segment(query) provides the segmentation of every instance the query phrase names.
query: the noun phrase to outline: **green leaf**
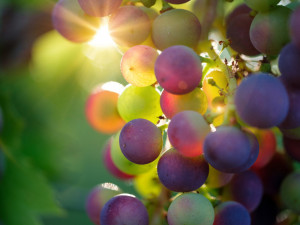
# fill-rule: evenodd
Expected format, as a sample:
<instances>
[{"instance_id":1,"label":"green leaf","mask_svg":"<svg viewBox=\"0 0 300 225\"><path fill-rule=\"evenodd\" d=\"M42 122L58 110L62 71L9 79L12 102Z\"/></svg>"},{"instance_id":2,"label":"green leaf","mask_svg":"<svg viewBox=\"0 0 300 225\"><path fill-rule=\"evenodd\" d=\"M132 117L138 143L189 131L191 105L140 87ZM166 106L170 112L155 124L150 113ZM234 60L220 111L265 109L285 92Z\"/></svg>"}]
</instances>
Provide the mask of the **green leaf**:
<instances>
[{"instance_id":1,"label":"green leaf","mask_svg":"<svg viewBox=\"0 0 300 225\"><path fill-rule=\"evenodd\" d=\"M30 165L28 161L22 158L19 162L7 161L6 170L0 186L0 217L6 225L40 225L39 216L43 214L59 215L63 212L56 201L54 194L43 174Z\"/></svg>"}]
</instances>

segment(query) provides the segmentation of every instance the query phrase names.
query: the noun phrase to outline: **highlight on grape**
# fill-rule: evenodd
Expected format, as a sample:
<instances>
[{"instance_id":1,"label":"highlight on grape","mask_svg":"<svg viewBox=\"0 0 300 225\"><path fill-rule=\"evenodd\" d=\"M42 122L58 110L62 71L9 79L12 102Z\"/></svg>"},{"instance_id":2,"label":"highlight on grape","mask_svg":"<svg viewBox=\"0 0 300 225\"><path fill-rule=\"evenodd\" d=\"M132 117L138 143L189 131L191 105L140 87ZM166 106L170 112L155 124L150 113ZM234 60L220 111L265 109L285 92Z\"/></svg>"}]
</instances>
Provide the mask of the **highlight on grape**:
<instances>
[{"instance_id":1,"label":"highlight on grape","mask_svg":"<svg viewBox=\"0 0 300 225\"><path fill-rule=\"evenodd\" d=\"M67 40L95 47L117 49L122 56L121 61L111 67L118 67L127 83L126 87L113 81L114 89L104 88L110 84L99 84L87 98L85 109L87 121L97 131L111 136L102 152L104 164L113 177L132 183L138 196L122 192L116 185L108 183L101 184L92 190L86 201L86 211L92 222L98 225L227 225L300 225L300 176L299 172L300 150L300 1L255 0L58 0L52 12L52 20L55 29Z\"/></svg>"}]
</instances>

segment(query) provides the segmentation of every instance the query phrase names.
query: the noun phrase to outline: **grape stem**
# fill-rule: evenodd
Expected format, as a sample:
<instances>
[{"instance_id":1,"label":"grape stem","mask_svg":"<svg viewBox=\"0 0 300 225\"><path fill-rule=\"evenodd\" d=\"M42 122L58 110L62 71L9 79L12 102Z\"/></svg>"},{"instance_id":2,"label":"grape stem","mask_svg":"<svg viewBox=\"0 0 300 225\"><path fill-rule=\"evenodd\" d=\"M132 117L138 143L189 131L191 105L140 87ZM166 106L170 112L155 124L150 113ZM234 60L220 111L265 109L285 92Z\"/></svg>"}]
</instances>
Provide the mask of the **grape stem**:
<instances>
[{"instance_id":1,"label":"grape stem","mask_svg":"<svg viewBox=\"0 0 300 225\"><path fill-rule=\"evenodd\" d=\"M227 97L227 105L224 114L224 120L223 125L231 125L235 123L235 112L234 97L237 86L237 82L235 77L232 73L232 72L228 66L226 62L226 64L221 60L219 56L215 51L212 45L210 40L206 41L204 41L200 44L200 48L209 55L210 58L216 63L216 67L220 69L225 75L228 82L228 89L226 97Z\"/></svg>"}]
</instances>

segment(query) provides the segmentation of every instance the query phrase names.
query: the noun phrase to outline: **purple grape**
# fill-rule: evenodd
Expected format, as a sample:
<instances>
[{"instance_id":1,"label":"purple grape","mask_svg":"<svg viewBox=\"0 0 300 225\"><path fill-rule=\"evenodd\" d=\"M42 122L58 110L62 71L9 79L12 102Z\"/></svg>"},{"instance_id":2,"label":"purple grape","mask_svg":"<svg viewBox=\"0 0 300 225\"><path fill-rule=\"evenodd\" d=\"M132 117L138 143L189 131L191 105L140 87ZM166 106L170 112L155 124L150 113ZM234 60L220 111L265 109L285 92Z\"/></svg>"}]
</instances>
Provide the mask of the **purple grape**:
<instances>
[{"instance_id":1,"label":"purple grape","mask_svg":"<svg viewBox=\"0 0 300 225\"><path fill-rule=\"evenodd\" d=\"M241 14L231 19L230 23L227 24L227 33L226 31L227 39L228 37L231 41L231 42L230 46L236 51L241 54L243 54L251 56L258 55L259 53L250 40L250 37L249 32L251 24L253 20L253 17L248 14L250 13L247 14Z\"/></svg>"},{"instance_id":2,"label":"purple grape","mask_svg":"<svg viewBox=\"0 0 300 225\"><path fill-rule=\"evenodd\" d=\"M286 83L291 86L300 87L300 72L299 74L300 68L300 47L299 49L292 43L290 43L283 48L280 53L278 65L281 73L282 73L281 79Z\"/></svg>"},{"instance_id":3,"label":"purple grape","mask_svg":"<svg viewBox=\"0 0 300 225\"><path fill-rule=\"evenodd\" d=\"M290 21L290 26L291 36L293 41L299 48L300 50L300 28L299 30L300 24L300 7L299 7L292 13Z\"/></svg>"},{"instance_id":4,"label":"purple grape","mask_svg":"<svg viewBox=\"0 0 300 225\"><path fill-rule=\"evenodd\" d=\"M283 141L286 153L294 160L300 162L300 140L291 139L287 137L284 136L283 139Z\"/></svg>"},{"instance_id":5,"label":"purple grape","mask_svg":"<svg viewBox=\"0 0 300 225\"><path fill-rule=\"evenodd\" d=\"M282 129L292 129L296 128L300 126L300 89L296 89L291 87L287 87L286 85L289 99L289 109L287 115L284 120L279 126Z\"/></svg>"},{"instance_id":6,"label":"purple grape","mask_svg":"<svg viewBox=\"0 0 300 225\"><path fill-rule=\"evenodd\" d=\"M120 147L123 153L126 158L134 163L139 164L146 164L151 162L155 160L159 155L162 149L162 134L159 128L151 122L145 119L136 119L129 122L122 128L119 139Z\"/></svg>"},{"instance_id":7,"label":"purple grape","mask_svg":"<svg viewBox=\"0 0 300 225\"><path fill-rule=\"evenodd\" d=\"M215 208L215 219L213 225L250 225L251 223L251 218L249 213L246 208L242 205L236 202L232 201L227 201L229 202L224 202L219 205Z\"/></svg>"},{"instance_id":8,"label":"purple grape","mask_svg":"<svg viewBox=\"0 0 300 225\"><path fill-rule=\"evenodd\" d=\"M270 162L264 167L260 169L255 171L259 176L260 177L263 184L264 190L265 193L271 195L275 195L278 193L281 183L283 180L292 170L291 162L284 155L277 152L272 158Z\"/></svg>"},{"instance_id":9,"label":"purple grape","mask_svg":"<svg viewBox=\"0 0 300 225\"><path fill-rule=\"evenodd\" d=\"M242 172L245 171L251 167L254 163L258 157L259 151L259 145L258 141L256 137L253 133L249 132L246 132L247 135L250 141L250 155L247 161L241 166L236 169L236 171Z\"/></svg>"},{"instance_id":10,"label":"purple grape","mask_svg":"<svg viewBox=\"0 0 300 225\"><path fill-rule=\"evenodd\" d=\"M167 91L173 94L185 94L195 89L199 84L201 80L202 76L202 67L201 62L199 57L191 48L184 46L179 45L170 47L163 51L158 57L155 64L155 73L158 83Z\"/></svg>"},{"instance_id":11,"label":"purple grape","mask_svg":"<svg viewBox=\"0 0 300 225\"><path fill-rule=\"evenodd\" d=\"M201 114L193 111L182 111L174 116L171 121L168 128L168 134L169 140L172 145L177 150L182 154L188 157L193 157L198 156L203 154L203 143L206 136L210 131L210 127Z\"/></svg>"},{"instance_id":12,"label":"purple grape","mask_svg":"<svg viewBox=\"0 0 300 225\"><path fill-rule=\"evenodd\" d=\"M277 55L280 51L290 40L288 25L289 18L292 11L288 8L283 6L277 6L266 12L260 12L257 14L252 22L250 30L250 38L253 45L256 49L262 53L270 55Z\"/></svg>"},{"instance_id":13,"label":"purple grape","mask_svg":"<svg viewBox=\"0 0 300 225\"><path fill-rule=\"evenodd\" d=\"M263 187L262 183L260 179L254 172L250 171L244 171L246 172L239 173L234 176L229 184L224 188L223 192L223 196L224 200L232 200L238 202L244 206L250 212L251 212L256 209L260 202L263 194Z\"/></svg>"},{"instance_id":14,"label":"purple grape","mask_svg":"<svg viewBox=\"0 0 300 225\"><path fill-rule=\"evenodd\" d=\"M270 128L278 125L284 120L288 113L289 101L287 92L284 86L280 81L280 80L268 74L262 73L254 74L244 79L238 87L235 96L235 103L237 112L241 119L250 125L255 127L262 128Z\"/></svg>"},{"instance_id":15,"label":"purple grape","mask_svg":"<svg viewBox=\"0 0 300 225\"><path fill-rule=\"evenodd\" d=\"M181 154L175 149L170 149L162 155L158 163L157 170L159 178L162 184L169 189L173 191L180 192L187 192L195 190L202 186L207 178L209 170L209 166L202 156L194 157L186 157Z\"/></svg>"},{"instance_id":16,"label":"purple grape","mask_svg":"<svg viewBox=\"0 0 300 225\"><path fill-rule=\"evenodd\" d=\"M238 6L227 16L226 21L227 27L230 22L231 24L231 21L235 19L235 17L239 16L240 15L246 14L249 15L252 10L245 4L242 4Z\"/></svg>"},{"instance_id":17,"label":"purple grape","mask_svg":"<svg viewBox=\"0 0 300 225\"><path fill-rule=\"evenodd\" d=\"M121 191L116 185L109 183L105 183L95 187L89 194L87 199L86 200L86 211L89 217L94 224L100 225L100 214L102 209L106 202L110 200L110 198L111 198L121 193Z\"/></svg>"},{"instance_id":18,"label":"purple grape","mask_svg":"<svg viewBox=\"0 0 300 225\"><path fill-rule=\"evenodd\" d=\"M111 14L117 10L120 6L122 2L122 0L78 0L79 3L81 7L85 13L91 16L98 17L102 17L107 16Z\"/></svg>"},{"instance_id":19,"label":"purple grape","mask_svg":"<svg viewBox=\"0 0 300 225\"><path fill-rule=\"evenodd\" d=\"M81 8L77 1L69 0L59 0L55 5L52 12L52 20L54 28L64 37L72 42L76 42L80 43L90 41L96 33L97 29L100 25L100 21L99 18L91 17L86 15Z\"/></svg>"},{"instance_id":20,"label":"purple grape","mask_svg":"<svg viewBox=\"0 0 300 225\"><path fill-rule=\"evenodd\" d=\"M148 213L145 207L141 201L132 195L126 194L120 194L110 199L104 206L101 212L100 221L101 225L125 225L123 224L130 225L149 225L149 218Z\"/></svg>"},{"instance_id":21,"label":"purple grape","mask_svg":"<svg viewBox=\"0 0 300 225\"><path fill-rule=\"evenodd\" d=\"M230 173L234 173L239 172L239 167L242 167L248 160L250 156L251 146L250 140L244 132L235 127L223 126L225 127L220 127L214 132L212 132L206 136L204 143L204 156L207 162L213 167L220 171Z\"/></svg>"}]
</instances>

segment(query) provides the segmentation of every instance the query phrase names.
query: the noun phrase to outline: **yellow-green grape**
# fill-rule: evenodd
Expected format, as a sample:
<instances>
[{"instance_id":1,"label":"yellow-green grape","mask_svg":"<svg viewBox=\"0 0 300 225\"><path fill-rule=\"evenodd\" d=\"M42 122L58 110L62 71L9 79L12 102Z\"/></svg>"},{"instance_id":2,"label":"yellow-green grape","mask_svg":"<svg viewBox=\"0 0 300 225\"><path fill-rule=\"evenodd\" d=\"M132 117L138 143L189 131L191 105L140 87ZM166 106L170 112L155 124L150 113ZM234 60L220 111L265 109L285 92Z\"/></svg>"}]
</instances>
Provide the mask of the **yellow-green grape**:
<instances>
[{"instance_id":1,"label":"yellow-green grape","mask_svg":"<svg viewBox=\"0 0 300 225\"><path fill-rule=\"evenodd\" d=\"M218 107L213 107L213 101L216 97L220 97L220 87L225 92L228 85L228 82L224 73L220 71L216 70L215 70L210 72L204 77L203 82L203 90L205 93L207 97L209 106L213 108L214 110L218 110ZM214 84L215 82L215 85L211 85Z\"/></svg>"},{"instance_id":2,"label":"yellow-green grape","mask_svg":"<svg viewBox=\"0 0 300 225\"><path fill-rule=\"evenodd\" d=\"M162 111L160 105L160 95L156 89L152 86L144 87L139 87L128 85L122 93L119 98L118 103L118 109L121 116L126 122L136 119L140 118L147 119L155 124L159 121L158 117L162 115Z\"/></svg>"},{"instance_id":3,"label":"yellow-green grape","mask_svg":"<svg viewBox=\"0 0 300 225\"><path fill-rule=\"evenodd\" d=\"M217 127L222 125L224 120L224 114L220 114L222 115L218 115L218 116L214 118L213 123L214 126Z\"/></svg>"},{"instance_id":4,"label":"yellow-green grape","mask_svg":"<svg viewBox=\"0 0 300 225\"><path fill-rule=\"evenodd\" d=\"M139 194L145 198L149 198L158 197L161 192L162 187L158 177L157 170L158 169L154 168L149 171L145 173L139 175L135 177L134 181L133 179L134 185L134 187Z\"/></svg>"},{"instance_id":5,"label":"yellow-green grape","mask_svg":"<svg viewBox=\"0 0 300 225\"><path fill-rule=\"evenodd\" d=\"M135 86L142 87L149 86L156 82L156 76L155 78L154 68L155 62L159 54L155 49L149 46L143 45L138 45L131 48L123 55L121 63L121 71L123 75L127 82Z\"/></svg>"},{"instance_id":6,"label":"yellow-green grape","mask_svg":"<svg viewBox=\"0 0 300 225\"><path fill-rule=\"evenodd\" d=\"M157 165L158 159L148 164L140 165L141 164L136 164L128 160L123 154L120 148L119 144L119 140L120 132L117 133L117 134L112 137L111 156L113 161L118 169L119 169L123 172L128 174L133 175L141 174L148 171L156 165Z\"/></svg>"},{"instance_id":7,"label":"yellow-green grape","mask_svg":"<svg viewBox=\"0 0 300 225\"><path fill-rule=\"evenodd\" d=\"M205 183L207 187L212 188L219 188L224 186L230 182L234 174L229 173L225 173L218 170L209 165L209 172L208 177Z\"/></svg>"}]
</instances>

